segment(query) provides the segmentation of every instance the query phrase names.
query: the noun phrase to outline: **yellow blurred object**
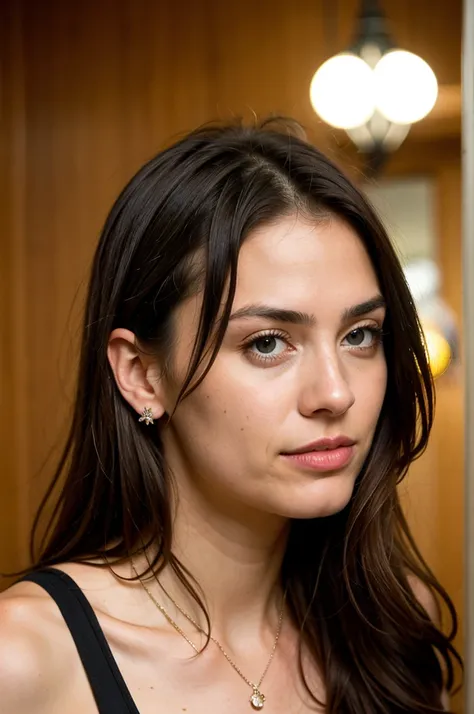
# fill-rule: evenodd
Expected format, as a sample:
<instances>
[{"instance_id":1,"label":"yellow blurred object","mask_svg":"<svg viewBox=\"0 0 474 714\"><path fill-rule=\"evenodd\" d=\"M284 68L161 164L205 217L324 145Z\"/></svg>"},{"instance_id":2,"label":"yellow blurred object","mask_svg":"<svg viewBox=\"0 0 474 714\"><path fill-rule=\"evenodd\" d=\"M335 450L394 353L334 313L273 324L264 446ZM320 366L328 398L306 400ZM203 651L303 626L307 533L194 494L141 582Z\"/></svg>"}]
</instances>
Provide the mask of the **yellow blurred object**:
<instances>
[{"instance_id":1,"label":"yellow blurred object","mask_svg":"<svg viewBox=\"0 0 474 714\"><path fill-rule=\"evenodd\" d=\"M451 348L447 339L443 336L439 330L431 326L424 326L424 333L430 368L435 379L440 376L446 371L450 364L452 356Z\"/></svg>"}]
</instances>

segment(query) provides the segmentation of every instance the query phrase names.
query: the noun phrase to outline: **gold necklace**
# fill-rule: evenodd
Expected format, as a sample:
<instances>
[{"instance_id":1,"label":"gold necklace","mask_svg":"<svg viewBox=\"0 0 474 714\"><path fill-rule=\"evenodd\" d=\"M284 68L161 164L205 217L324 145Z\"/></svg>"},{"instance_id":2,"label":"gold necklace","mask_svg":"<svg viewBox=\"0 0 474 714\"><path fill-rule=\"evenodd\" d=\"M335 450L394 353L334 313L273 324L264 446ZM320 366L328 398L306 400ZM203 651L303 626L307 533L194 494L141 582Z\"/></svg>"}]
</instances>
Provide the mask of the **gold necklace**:
<instances>
[{"instance_id":1,"label":"gold necklace","mask_svg":"<svg viewBox=\"0 0 474 714\"><path fill-rule=\"evenodd\" d=\"M285 592L283 599L278 625L277 631L270 656L264 671L257 684L250 681L242 672L225 650L218 640L209 634L209 638L215 643L229 663L233 668L252 690L249 702L253 709L258 710L262 709L266 698L260 689L263 680L266 675L274 657L281 632L284 613L284 608L286 597ZM141 585L153 603L164 616L171 626L184 638L197 654L202 652L187 636L166 610L156 599L139 575L132 560L132 567ZM183 610L159 583L162 588L168 597L180 613L202 633L206 634L205 630L198 624L194 618Z\"/></svg>"}]
</instances>

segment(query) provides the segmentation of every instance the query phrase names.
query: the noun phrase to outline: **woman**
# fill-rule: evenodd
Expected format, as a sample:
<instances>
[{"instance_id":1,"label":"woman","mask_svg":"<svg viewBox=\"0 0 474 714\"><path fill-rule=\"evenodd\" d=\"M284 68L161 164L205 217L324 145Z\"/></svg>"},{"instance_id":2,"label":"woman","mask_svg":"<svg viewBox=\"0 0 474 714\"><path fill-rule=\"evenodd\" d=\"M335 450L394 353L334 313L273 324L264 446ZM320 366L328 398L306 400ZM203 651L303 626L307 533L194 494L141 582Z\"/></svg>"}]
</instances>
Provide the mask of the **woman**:
<instances>
[{"instance_id":1,"label":"woman","mask_svg":"<svg viewBox=\"0 0 474 714\"><path fill-rule=\"evenodd\" d=\"M399 264L383 228L366 199L325 156L289 131L268 123L251 129L239 125L201 128L148 162L124 189L108 217L94 261L86 312L77 398L68 441L49 495L60 489L52 519L31 573L2 596L0 616L0 682L3 714L81 714L242 712L263 709L273 714L365 714L443 711L444 691L453 688L455 614L449 599L420 557L402 514L395 486L426 445L433 416L433 390L416 313ZM438 599L445 601L454 622L448 637L439 630Z\"/></svg>"}]
</instances>

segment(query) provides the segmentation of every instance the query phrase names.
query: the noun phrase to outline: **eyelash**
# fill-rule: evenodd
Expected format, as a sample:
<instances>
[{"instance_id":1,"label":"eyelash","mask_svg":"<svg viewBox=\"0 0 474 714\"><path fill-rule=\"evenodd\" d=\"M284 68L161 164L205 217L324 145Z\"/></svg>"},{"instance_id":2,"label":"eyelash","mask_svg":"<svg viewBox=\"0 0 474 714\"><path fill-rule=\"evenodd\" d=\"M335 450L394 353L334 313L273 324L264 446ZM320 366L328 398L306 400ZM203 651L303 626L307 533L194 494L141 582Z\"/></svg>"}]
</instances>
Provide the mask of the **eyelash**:
<instances>
[{"instance_id":1,"label":"eyelash","mask_svg":"<svg viewBox=\"0 0 474 714\"><path fill-rule=\"evenodd\" d=\"M287 334L278 330L268 330L253 337L242 345L242 351L247 354L251 353L253 359L264 363L275 362L279 360L281 355L275 357L260 355L255 352L251 352L251 348L260 340L266 337L273 337L284 340L288 345L289 339ZM360 325L349 331L345 336L345 339L354 332L361 330L369 331L372 335L373 341L371 345L366 347L352 346L348 348L352 351L367 352L374 351L380 344L385 334L383 328L375 327L372 325Z\"/></svg>"}]
</instances>

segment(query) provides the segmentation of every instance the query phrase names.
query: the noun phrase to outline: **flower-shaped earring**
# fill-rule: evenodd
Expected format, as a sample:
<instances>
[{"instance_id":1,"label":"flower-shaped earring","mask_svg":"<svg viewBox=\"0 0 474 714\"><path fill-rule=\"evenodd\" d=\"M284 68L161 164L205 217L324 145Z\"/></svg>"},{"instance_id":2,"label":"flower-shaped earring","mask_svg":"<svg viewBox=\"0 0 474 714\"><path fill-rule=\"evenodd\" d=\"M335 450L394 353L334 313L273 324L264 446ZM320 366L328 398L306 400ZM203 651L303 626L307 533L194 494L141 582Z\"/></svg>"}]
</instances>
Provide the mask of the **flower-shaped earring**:
<instances>
[{"instance_id":1,"label":"flower-shaped earring","mask_svg":"<svg viewBox=\"0 0 474 714\"><path fill-rule=\"evenodd\" d=\"M151 408L145 407L144 408L141 417L139 418L139 422L144 422L147 426L150 424L154 424L153 414Z\"/></svg>"}]
</instances>

